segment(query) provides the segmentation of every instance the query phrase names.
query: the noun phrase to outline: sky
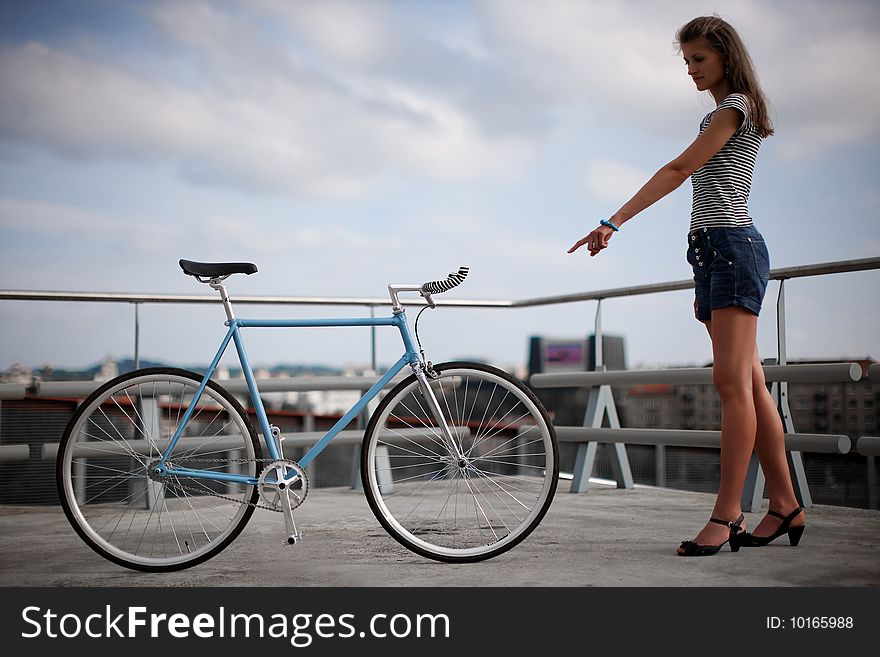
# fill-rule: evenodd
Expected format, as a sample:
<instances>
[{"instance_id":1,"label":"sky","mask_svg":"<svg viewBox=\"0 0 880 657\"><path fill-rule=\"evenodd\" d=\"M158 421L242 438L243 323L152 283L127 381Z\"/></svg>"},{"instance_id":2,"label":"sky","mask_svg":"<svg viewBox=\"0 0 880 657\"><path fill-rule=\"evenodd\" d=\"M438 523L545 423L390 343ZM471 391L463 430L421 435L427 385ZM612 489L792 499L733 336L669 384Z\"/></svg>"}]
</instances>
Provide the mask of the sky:
<instances>
[{"instance_id":1,"label":"sky","mask_svg":"<svg viewBox=\"0 0 880 657\"><path fill-rule=\"evenodd\" d=\"M717 13L738 29L757 67L777 132L761 146L750 202L751 215L768 242L773 268L880 256L877 174L880 139L880 4L868 1L780 0L697 1L501 0L222 0L198 2L0 1L0 289L202 294L211 292L180 272L177 259L255 262L260 273L227 280L231 294L382 298L388 283L422 283L469 265L472 274L447 299L515 300L689 279L685 255L691 196L690 181L627 224L598 258L565 250L616 210L658 169L688 147L714 100L694 88L674 41L675 30L694 16ZM0 371L12 365L84 367L107 358L133 355L134 308L127 304L0 301ZM790 280L785 285L788 358L880 357L879 271ZM580 338L593 332L595 301L516 310L439 308L423 315L419 330L431 361L470 357L518 366L525 364L529 336ZM603 329L624 337L629 367L708 363L712 353L704 328L693 319L691 290L603 301ZM220 306L145 305L140 310L140 357L176 364L207 363L225 330ZM245 337L252 364L305 363L346 366L370 362L368 329L249 331ZM363 307L241 307L239 317L366 316ZM780 283L771 281L759 324L758 344L763 357L776 356L776 300ZM401 352L396 335L385 329L376 338L379 364L394 362Z\"/></svg>"}]
</instances>

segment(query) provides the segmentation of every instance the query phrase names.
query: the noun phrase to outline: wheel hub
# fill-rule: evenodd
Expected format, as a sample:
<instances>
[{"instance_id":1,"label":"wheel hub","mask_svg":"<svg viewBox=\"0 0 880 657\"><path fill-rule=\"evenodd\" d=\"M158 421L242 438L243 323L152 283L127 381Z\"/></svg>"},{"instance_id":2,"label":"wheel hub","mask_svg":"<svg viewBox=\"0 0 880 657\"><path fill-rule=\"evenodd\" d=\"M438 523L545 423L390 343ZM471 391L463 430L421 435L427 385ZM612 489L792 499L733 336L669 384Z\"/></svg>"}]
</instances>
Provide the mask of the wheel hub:
<instances>
[{"instance_id":1,"label":"wheel hub","mask_svg":"<svg viewBox=\"0 0 880 657\"><path fill-rule=\"evenodd\" d=\"M148 478L156 481L160 481L164 480L167 474L167 468L171 466L170 462L166 462L166 464L162 466L161 460L155 460L146 465L146 473Z\"/></svg>"}]
</instances>

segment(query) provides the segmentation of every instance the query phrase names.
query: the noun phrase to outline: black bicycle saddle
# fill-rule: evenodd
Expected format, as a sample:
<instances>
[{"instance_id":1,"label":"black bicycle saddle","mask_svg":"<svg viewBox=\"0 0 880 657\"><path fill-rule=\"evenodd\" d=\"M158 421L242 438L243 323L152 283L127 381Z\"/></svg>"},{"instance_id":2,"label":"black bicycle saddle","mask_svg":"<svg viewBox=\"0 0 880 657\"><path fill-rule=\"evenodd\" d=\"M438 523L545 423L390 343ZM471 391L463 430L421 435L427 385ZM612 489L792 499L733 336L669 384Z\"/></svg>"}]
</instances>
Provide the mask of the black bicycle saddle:
<instances>
[{"instance_id":1,"label":"black bicycle saddle","mask_svg":"<svg viewBox=\"0 0 880 657\"><path fill-rule=\"evenodd\" d=\"M207 277L212 278L226 276L237 273L250 275L258 271L257 266L252 263L210 263L196 262L180 259L179 264L185 274L197 277Z\"/></svg>"}]
</instances>

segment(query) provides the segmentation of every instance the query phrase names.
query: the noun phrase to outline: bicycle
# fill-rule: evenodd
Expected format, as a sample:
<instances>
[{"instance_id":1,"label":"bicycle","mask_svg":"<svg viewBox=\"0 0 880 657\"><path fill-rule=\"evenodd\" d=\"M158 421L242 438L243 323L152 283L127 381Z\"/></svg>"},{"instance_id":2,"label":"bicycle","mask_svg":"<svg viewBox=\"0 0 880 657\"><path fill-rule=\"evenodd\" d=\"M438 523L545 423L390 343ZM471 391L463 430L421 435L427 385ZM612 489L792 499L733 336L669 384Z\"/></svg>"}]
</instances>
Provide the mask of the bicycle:
<instances>
[{"instance_id":1,"label":"bicycle","mask_svg":"<svg viewBox=\"0 0 880 657\"><path fill-rule=\"evenodd\" d=\"M369 419L361 447L361 479L368 504L385 531L416 554L443 562L473 562L497 556L521 542L541 522L555 494L559 465L555 431L539 399L519 381L500 369L479 363L451 362L435 365L426 360L416 326L417 353L399 294L418 291L428 308L436 307L433 296L461 284L469 270L463 267L443 280L417 285L388 285L392 314L384 318L238 319L223 281L233 274L254 274L258 268L250 263L203 263L180 260L182 271L217 291L226 313L228 330L207 370L202 374L175 368L151 368L132 371L105 383L84 400L68 424L59 447L55 474L63 510L78 535L98 554L119 565L146 572L166 572L192 567L217 555L241 533L257 507L283 513L286 545L301 540L292 512L305 501L309 488L306 466L408 365L412 372L385 394ZM276 327L336 327L386 326L398 328L405 350L402 356L298 461L284 457L281 430L270 424L243 344L242 329ZM211 377L231 342L235 345L262 443L243 404Z\"/></svg>"}]
</instances>

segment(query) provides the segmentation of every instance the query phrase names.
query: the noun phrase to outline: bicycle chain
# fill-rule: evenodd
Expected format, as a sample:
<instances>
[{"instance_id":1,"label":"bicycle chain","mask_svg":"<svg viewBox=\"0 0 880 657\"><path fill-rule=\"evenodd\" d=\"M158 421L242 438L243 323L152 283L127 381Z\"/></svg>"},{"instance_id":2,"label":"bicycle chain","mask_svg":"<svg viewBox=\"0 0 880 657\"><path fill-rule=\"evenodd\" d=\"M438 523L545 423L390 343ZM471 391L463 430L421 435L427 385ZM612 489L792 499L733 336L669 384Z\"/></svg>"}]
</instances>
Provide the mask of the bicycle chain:
<instances>
[{"instance_id":1,"label":"bicycle chain","mask_svg":"<svg viewBox=\"0 0 880 657\"><path fill-rule=\"evenodd\" d=\"M187 491L201 495L207 495L233 502L271 511L273 512L282 513L282 509L277 509L265 504L234 498L211 491L209 488L196 488L180 483L179 480L172 482L170 477L155 477L149 473L150 478L172 488L177 488L185 492ZM197 463L259 463L263 462L270 463L276 459L209 459L187 458L185 457L181 459L175 459L176 463L190 462Z\"/></svg>"}]
</instances>

